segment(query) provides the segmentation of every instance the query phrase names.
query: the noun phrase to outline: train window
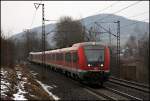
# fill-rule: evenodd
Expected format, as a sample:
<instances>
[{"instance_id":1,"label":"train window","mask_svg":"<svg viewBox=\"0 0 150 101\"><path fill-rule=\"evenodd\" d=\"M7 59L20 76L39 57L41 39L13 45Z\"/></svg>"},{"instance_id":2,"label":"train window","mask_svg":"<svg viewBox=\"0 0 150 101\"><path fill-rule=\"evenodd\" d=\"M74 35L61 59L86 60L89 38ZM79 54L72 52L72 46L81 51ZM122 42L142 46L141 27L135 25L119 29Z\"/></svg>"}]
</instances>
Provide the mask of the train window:
<instances>
[{"instance_id":1,"label":"train window","mask_svg":"<svg viewBox=\"0 0 150 101\"><path fill-rule=\"evenodd\" d=\"M51 54L48 54L48 59L51 60Z\"/></svg>"},{"instance_id":2,"label":"train window","mask_svg":"<svg viewBox=\"0 0 150 101\"><path fill-rule=\"evenodd\" d=\"M103 62L104 60L104 49L86 49L85 52L86 57L88 62L97 62L95 61L99 62Z\"/></svg>"},{"instance_id":3,"label":"train window","mask_svg":"<svg viewBox=\"0 0 150 101\"><path fill-rule=\"evenodd\" d=\"M52 60L52 54L49 54L49 59Z\"/></svg>"},{"instance_id":4,"label":"train window","mask_svg":"<svg viewBox=\"0 0 150 101\"><path fill-rule=\"evenodd\" d=\"M65 61L70 62L71 60L71 53L66 53L65 56Z\"/></svg>"},{"instance_id":5,"label":"train window","mask_svg":"<svg viewBox=\"0 0 150 101\"><path fill-rule=\"evenodd\" d=\"M56 53L54 53L54 62L56 59Z\"/></svg>"},{"instance_id":6,"label":"train window","mask_svg":"<svg viewBox=\"0 0 150 101\"><path fill-rule=\"evenodd\" d=\"M59 55L59 59L62 60L63 60L63 54L61 52Z\"/></svg>"},{"instance_id":7,"label":"train window","mask_svg":"<svg viewBox=\"0 0 150 101\"><path fill-rule=\"evenodd\" d=\"M74 53L73 54L73 62L77 62L78 58L78 56L76 52Z\"/></svg>"},{"instance_id":8,"label":"train window","mask_svg":"<svg viewBox=\"0 0 150 101\"><path fill-rule=\"evenodd\" d=\"M55 54L53 52L52 57L53 62L55 59Z\"/></svg>"},{"instance_id":9,"label":"train window","mask_svg":"<svg viewBox=\"0 0 150 101\"><path fill-rule=\"evenodd\" d=\"M53 60L52 55L51 53L50 58L52 60Z\"/></svg>"},{"instance_id":10,"label":"train window","mask_svg":"<svg viewBox=\"0 0 150 101\"><path fill-rule=\"evenodd\" d=\"M57 53L56 56L56 60L60 60L60 53Z\"/></svg>"},{"instance_id":11,"label":"train window","mask_svg":"<svg viewBox=\"0 0 150 101\"><path fill-rule=\"evenodd\" d=\"M58 60L59 56L58 57L58 53L56 53L56 60Z\"/></svg>"},{"instance_id":12,"label":"train window","mask_svg":"<svg viewBox=\"0 0 150 101\"><path fill-rule=\"evenodd\" d=\"M49 60L51 60L51 54L49 54Z\"/></svg>"}]
</instances>

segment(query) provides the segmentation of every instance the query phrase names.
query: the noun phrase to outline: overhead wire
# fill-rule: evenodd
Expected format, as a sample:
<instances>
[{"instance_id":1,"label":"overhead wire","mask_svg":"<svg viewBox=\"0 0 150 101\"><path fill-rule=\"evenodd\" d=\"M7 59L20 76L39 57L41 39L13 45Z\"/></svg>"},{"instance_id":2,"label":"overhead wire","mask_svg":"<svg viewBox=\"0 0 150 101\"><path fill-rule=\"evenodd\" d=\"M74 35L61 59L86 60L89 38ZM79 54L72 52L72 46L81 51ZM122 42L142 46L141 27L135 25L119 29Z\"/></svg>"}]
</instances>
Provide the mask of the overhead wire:
<instances>
[{"instance_id":1,"label":"overhead wire","mask_svg":"<svg viewBox=\"0 0 150 101\"><path fill-rule=\"evenodd\" d=\"M137 4L141 2L142 1L138 1L136 2L131 4L117 11L111 14L116 14L123 11L124 10ZM113 15L108 15L100 19L97 20L103 20Z\"/></svg>"},{"instance_id":2,"label":"overhead wire","mask_svg":"<svg viewBox=\"0 0 150 101\"><path fill-rule=\"evenodd\" d=\"M99 11L99 13L108 9L109 8L110 8L115 5L119 3L121 1L115 1L117 2L113 3L109 6L108 6L105 8Z\"/></svg>"},{"instance_id":3,"label":"overhead wire","mask_svg":"<svg viewBox=\"0 0 150 101\"><path fill-rule=\"evenodd\" d=\"M129 7L133 7L132 6L136 5L142 1L138 1L136 2L131 4L121 9L120 9L117 11L111 14L116 14L121 12L129 8ZM131 18L143 15L144 14L148 13L148 11L145 12L144 12L134 15L130 16L129 18ZM126 27L131 26L140 22L133 22L135 23L131 23L120 27L121 28L126 28L124 27L128 28ZM97 20L103 20L111 16L109 15L108 15L100 19ZM141 21L145 21L149 19L143 19L145 20L141 20ZM105 10L109 8L109 7L106 8L102 10ZM90 25L92 23L91 21ZM113 4L114 6L114 3ZM111 6L110 5L110 7L111 7ZM93 23L94 23L94 22L93 21Z\"/></svg>"},{"instance_id":4,"label":"overhead wire","mask_svg":"<svg viewBox=\"0 0 150 101\"><path fill-rule=\"evenodd\" d=\"M120 27L120 29L123 28L128 28L128 27L136 24L140 22L133 22L135 23L128 24ZM141 20L141 21L145 21L150 19L143 19L145 20Z\"/></svg>"},{"instance_id":5,"label":"overhead wire","mask_svg":"<svg viewBox=\"0 0 150 101\"><path fill-rule=\"evenodd\" d=\"M35 19L37 11L37 9L35 9L32 19L31 23L30 28L31 29ZM39 2L42 3L42 0Z\"/></svg>"},{"instance_id":6,"label":"overhead wire","mask_svg":"<svg viewBox=\"0 0 150 101\"><path fill-rule=\"evenodd\" d=\"M135 2L119 10L111 14L115 14L121 12L126 9L137 4L141 2L142 1L139 1ZM113 15L108 15L100 19L97 20L103 20L107 18L112 16ZM87 25L90 25L91 23L95 23L93 22L92 22ZM113 5L114 5L114 4L113 3Z\"/></svg>"},{"instance_id":7,"label":"overhead wire","mask_svg":"<svg viewBox=\"0 0 150 101\"><path fill-rule=\"evenodd\" d=\"M128 8L137 4L141 2L142 1L138 1L136 2L131 4L113 13L114 14L118 13ZM129 16L131 17L129 18L134 17L147 13L148 12L143 12L137 15ZM110 17L110 15L109 15L107 16L106 16L101 19L98 20L100 20L104 19L108 17ZM133 23L133 25L137 23L139 23L137 22L135 23ZM141 20L144 21L148 19L143 19L145 20ZM127 26L126 24L124 27ZM132 25L131 23L130 25ZM94 22L93 21L93 23L94 23ZM91 24L91 23L90 22L90 24Z\"/></svg>"},{"instance_id":8,"label":"overhead wire","mask_svg":"<svg viewBox=\"0 0 150 101\"><path fill-rule=\"evenodd\" d=\"M30 30L32 26L36 15L37 10L35 10L33 15L32 20L30 27Z\"/></svg>"},{"instance_id":9,"label":"overhead wire","mask_svg":"<svg viewBox=\"0 0 150 101\"><path fill-rule=\"evenodd\" d=\"M150 11L146 11L135 15L129 16L128 19L139 16L144 15L142 14L146 14Z\"/></svg>"},{"instance_id":10,"label":"overhead wire","mask_svg":"<svg viewBox=\"0 0 150 101\"><path fill-rule=\"evenodd\" d=\"M112 7L120 2L121 1L117 1L117 2L111 4L105 8L97 12L99 13L108 9L108 8L112 8ZM94 22L92 22L87 25L90 25L92 23Z\"/></svg>"},{"instance_id":11,"label":"overhead wire","mask_svg":"<svg viewBox=\"0 0 150 101\"><path fill-rule=\"evenodd\" d=\"M121 26L120 28L124 28L135 24L140 22L133 22L135 23L131 23L126 25ZM143 21L150 20L148 18L146 19L140 21Z\"/></svg>"}]
</instances>

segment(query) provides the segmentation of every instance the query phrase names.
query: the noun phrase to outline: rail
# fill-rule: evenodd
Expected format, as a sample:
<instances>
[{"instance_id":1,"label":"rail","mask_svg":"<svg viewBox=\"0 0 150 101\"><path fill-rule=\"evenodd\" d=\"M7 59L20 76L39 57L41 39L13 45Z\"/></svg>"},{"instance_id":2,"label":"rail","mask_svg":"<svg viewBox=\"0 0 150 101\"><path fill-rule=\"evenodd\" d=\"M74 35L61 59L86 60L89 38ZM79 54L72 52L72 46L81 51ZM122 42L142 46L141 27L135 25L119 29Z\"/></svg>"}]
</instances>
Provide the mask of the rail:
<instances>
[{"instance_id":1,"label":"rail","mask_svg":"<svg viewBox=\"0 0 150 101\"><path fill-rule=\"evenodd\" d=\"M132 88L143 92L148 93L150 92L149 90L149 86L147 85L146 85L139 83L129 81L121 79L116 78L114 77L110 77L109 82L113 83L124 86Z\"/></svg>"}]
</instances>

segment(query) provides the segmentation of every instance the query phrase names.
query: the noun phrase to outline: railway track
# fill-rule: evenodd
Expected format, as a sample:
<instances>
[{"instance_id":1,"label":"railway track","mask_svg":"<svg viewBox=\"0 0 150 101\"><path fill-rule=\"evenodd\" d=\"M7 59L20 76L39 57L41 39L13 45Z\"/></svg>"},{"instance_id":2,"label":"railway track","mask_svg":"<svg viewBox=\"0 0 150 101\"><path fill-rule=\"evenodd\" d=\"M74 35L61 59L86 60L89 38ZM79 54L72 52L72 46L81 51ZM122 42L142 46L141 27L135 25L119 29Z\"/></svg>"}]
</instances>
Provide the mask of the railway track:
<instances>
[{"instance_id":1,"label":"railway track","mask_svg":"<svg viewBox=\"0 0 150 101\"><path fill-rule=\"evenodd\" d=\"M94 95L100 99L103 100L114 100L112 101L121 100L130 100L143 101L144 99L133 95L129 93L116 89L109 87L104 85L104 87L98 88L93 88L83 84L81 84L77 82L76 82L77 84L82 85L82 86L85 90L93 95ZM145 86L141 86L146 88L144 89L148 89L149 86L144 85ZM127 80L123 80L121 81L121 79L118 79L122 82L124 81L124 82ZM135 90L139 90L139 89L134 86L133 89L134 87L137 89ZM133 85L134 85L133 81L132 83L129 83ZM135 84L137 87L138 85L137 83L136 83ZM143 84L139 84L139 87L140 86ZM120 85L125 86L127 85L123 85L122 84ZM145 92L145 90L142 90L143 91ZM128 82L129 81L125 82L128 83ZM131 88L133 87L131 86L130 86ZM140 90L141 91L142 87Z\"/></svg>"},{"instance_id":2,"label":"railway track","mask_svg":"<svg viewBox=\"0 0 150 101\"><path fill-rule=\"evenodd\" d=\"M102 100L111 100L115 101L120 100L131 100L142 101L143 99L138 98L123 92L119 91L118 90L106 87L97 89L94 89L89 87L85 87L85 90L94 95Z\"/></svg>"},{"instance_id":3,"label":"railway track","mask_svg":"<svg viewBox=\"0 0 150 101\"><path fill-rule=\"evenodd\" d=\"M93 95L94 95L101 100L111 100L115 101L122 100L130 100L143 101L143 99L139 98L129 94L116 89L111 88L106 86L102 87L98 86L94 87L92 87L88 85L82 84L76 81L75 82L76 84L83 87L84 89L85 90Z\"/></svg>"},{"instance_id":4,"label":"railway track","mask_svg":"<svg viewBox=\"0 0 150 101\"><path fill-rule=\"evenodd\" d=\"M150 87L147 85L146 85L139 83L133 82L121 79L116 78L114 77L110 77L109 82L112 83L123 86L127 87L141 91L146 93L150 93L149 88L150 90Z\"/></svg>"},{"instance_id":5,"label":"railway track","mask_svg":"<svg viewBox=\"0 0 150 101\"><path fill-rule=\"evenodd\" d=\"M115 101L122 100L134 100L141 101L144 100L139 98L128 94L115 89L114 89L107 87L98 87L100 86L94 87L94 88L88 85L81 83L80 84L77 80L70 77L68 78L71 80L76 84L80 86L83 86L81 87L85 89L84 90L95 96L101 100L111 100Z\"/></svg>"},{"instance_id":6,"label":"railway track","mask_svg":"<svg viewBox=\"0 0 150 101\"><path fill-rule=\"evenodd\" d=\"M85 90L93 95L94 95L101 100L111 100L115 101L122 100L130 100L143 101L143 99L139 98L124 92L119 90L108 87L104 85L104 87L98 87L100 86L96 87L93 87L95 88L88 86L90 85L87 85L80 83L74 79L70 78L72 80L78 85L83 87L84 89Z\"/></svg>"},{"instance_id":7,"label":"railway track","mask_svg":"<svg viewBox=\"0 0 150 101\"><path fill-rule=\"evenodd\" d=\"M142 99L136 97L120 91L115 89L110 88L105 86L106 87L97 87L99 88L95 87L97 88L93 87L95 88L92 87L78 82L77 80L73 79L70 77L71 78L67 78L69 79L75 83L77 85L78 85L83 88L83 89L96 97L101 100L114 100L112 101L121 100L135 100L142 101Z\"/></svg>"},{"instance_id":8,"label":"railway track","mask_svg":"<svg viewBox=\"0 0 150 101\"><path fill-rule=\"evenodd\" d=\"M88 92L94 95L102 100L114 100L112 101L116 100L114 101L119 100L131 100L142 101L145 99L141 98L138 97L123 91L109 87L104 85L104 87L98 88L92 88L88 86L81 84L87 92ZM145 85L143 87L147 88L149 87ZM140 87L142 84L139 85ZM133 83L131 83L131 84L135 84ZM137 85L138 86L138 84L135 83ZM131 88L133 87L131 86L130 86ZM141 87L140 91L142 89ZM122 86L124 86L123 84ZM139 90L138 88L137 90ZM121 82L121 79L120 80Z\"/></svg>"},{"instance_id":9,"label":"railway track","mask_svg":"<svg viewBox=\"0 0 150 101\"><path fill-rule=\"evenodd\" d=\"M107 90L108 88L108 90L120 95L121 95L131 100L135 100L142 101L143 99L133 96L123 92L119 91L118 90L106 87Z\"/></svg>"}]
</instances>

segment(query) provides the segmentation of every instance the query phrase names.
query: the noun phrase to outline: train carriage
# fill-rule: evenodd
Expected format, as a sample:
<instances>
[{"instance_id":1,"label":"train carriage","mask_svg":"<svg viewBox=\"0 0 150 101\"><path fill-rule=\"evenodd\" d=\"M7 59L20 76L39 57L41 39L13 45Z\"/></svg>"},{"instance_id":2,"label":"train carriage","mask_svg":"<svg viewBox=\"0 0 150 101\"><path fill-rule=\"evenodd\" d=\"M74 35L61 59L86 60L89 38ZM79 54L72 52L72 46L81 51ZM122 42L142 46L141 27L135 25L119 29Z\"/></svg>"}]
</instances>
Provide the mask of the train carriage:
<instances>
[{"instance_id":1,"label":"train carriage","mask_svg":"<svg viewBox=\"0 0 150 101\"><path fill-rule=\"evenodd\" d=\"M55 68L60 70L68 75L78 78L82 81L94 84L101 83L101 84L106 81L107 81L110 74L110 54L109 49L107 46L97 42L82 42L84 43L79 43L75 44L71 47L53 50L49 51L45 51L46 58L45 65L47 65ZM32 62L37 63L42 63L42 52L30 52L29 56L29 60Z\"/></svg>"}]
</instances>

